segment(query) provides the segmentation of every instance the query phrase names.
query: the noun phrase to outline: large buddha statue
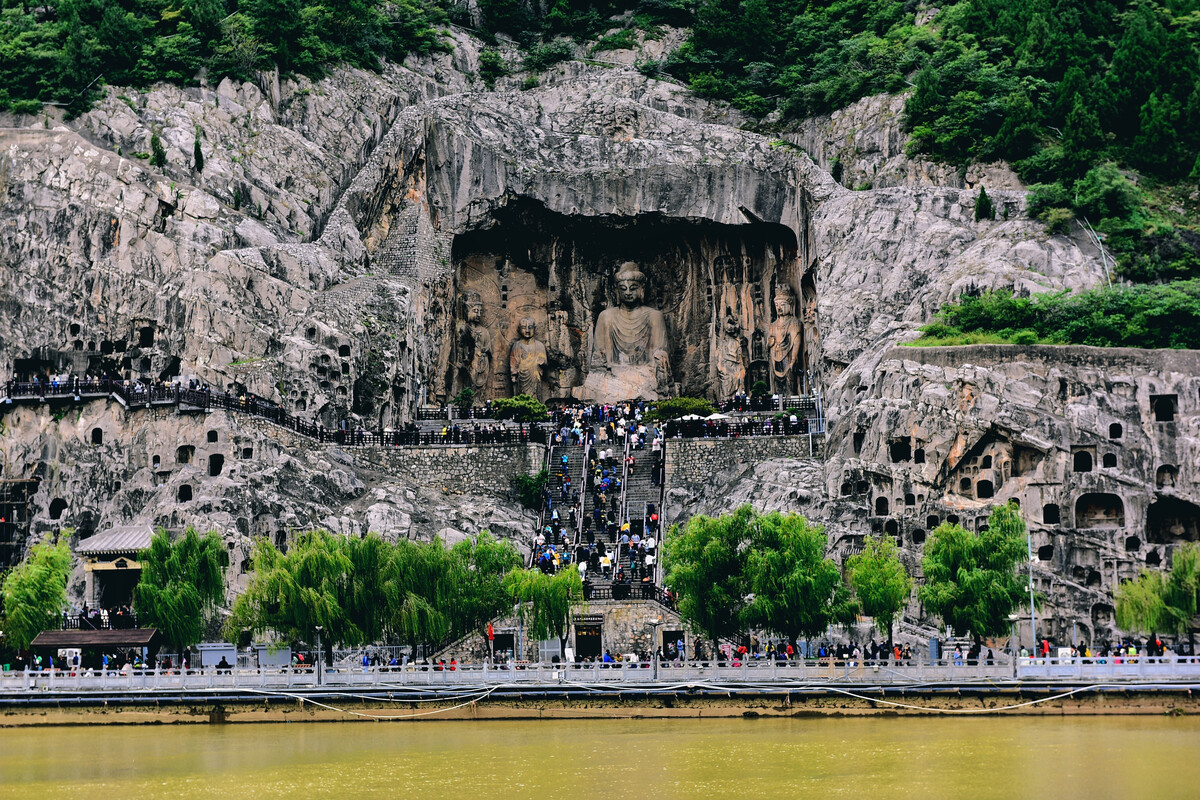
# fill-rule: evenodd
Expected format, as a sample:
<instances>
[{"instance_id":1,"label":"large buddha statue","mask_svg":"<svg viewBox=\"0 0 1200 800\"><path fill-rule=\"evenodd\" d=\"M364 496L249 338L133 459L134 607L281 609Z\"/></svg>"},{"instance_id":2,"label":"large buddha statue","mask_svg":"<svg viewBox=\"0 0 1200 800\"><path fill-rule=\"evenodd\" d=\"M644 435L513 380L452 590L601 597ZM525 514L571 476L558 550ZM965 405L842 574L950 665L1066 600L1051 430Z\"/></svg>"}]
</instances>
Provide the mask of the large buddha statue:
<instances>
[{"instance_id":1,"label":"large buddha statue","mask_svg":"<svg viewBox=\"0 0 1200 800\"><path fill-rule=\"evenodd\" d=\"M509 369L513 395L528 394L540 400L544 399L542 390L543 382L543 369L548 360L546 346L534 338L537 323L532 319L527 317L520 320L518 327L518 338L512 343L509 353Z\"/></svg>"},{"instance_id":2,"label":"large buddha statue","mask_svg":"<svg viewBox=\"0 0 1200 800\"><path fill-rule=\"evenodd\" d=\"M621 265L616 278L618 305L604 310L597 318L590 343L589 373L584 385L576 394L584 399L607 401L638 398L654 399L670 393L670 376L666 321L662 312L643 304L646 278L632 261Z\"/></svg>"},{"instance_id":3,"label":"large buddha statue","mask_svg":"<svg viewBox=\"0 0 1200 800\"><path fill-rule=\"evenodd\" d=\"M796 301L793 289L786 283L780 283L776 290L774 302L777 317L769 327L768 336L769 357L772 375L772 388L775 392L786 395L796 394L796 370L802 344L802 327L800 319L795 315Z\"/></svg>"}]
</instances>

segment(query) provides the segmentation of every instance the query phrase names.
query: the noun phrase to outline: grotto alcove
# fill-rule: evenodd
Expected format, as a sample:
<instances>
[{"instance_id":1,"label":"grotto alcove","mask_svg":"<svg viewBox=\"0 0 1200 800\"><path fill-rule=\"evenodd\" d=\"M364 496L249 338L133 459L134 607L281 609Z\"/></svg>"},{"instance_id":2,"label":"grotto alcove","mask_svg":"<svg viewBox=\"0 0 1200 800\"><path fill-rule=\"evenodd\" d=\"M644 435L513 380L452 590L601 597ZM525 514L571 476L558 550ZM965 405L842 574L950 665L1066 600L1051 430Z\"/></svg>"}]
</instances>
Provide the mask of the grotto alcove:
<instances>
[{"instance_id":1,"label":"grotto alcove","mask_svg":"<svg viewBox=\"0 0 1200 800\"><path fill-rule=\"evenodd\" d=\"M797 235L787 226L748 219L743 225L651 214L589 216L561 214L527 198L515 198L493 210L488 226L455 235L451 249L453 280L439 374L434 382L448 398L469 387L477 399L511 396L525 391L544 399L567 398L617 400L654 395L688 395L722 399L749 390L760 380L780 394L803 393L808 387L806 373L815 352L815 286L799 265ZM633 313L619 320L630 328L611 327L591 342L606 311L621 308L620 295L636 271L642 298L628 304ZM602 356L614 362L611 372L598 364L606 337L621 341L622 352Z\"/></svg>"}]
</instances>

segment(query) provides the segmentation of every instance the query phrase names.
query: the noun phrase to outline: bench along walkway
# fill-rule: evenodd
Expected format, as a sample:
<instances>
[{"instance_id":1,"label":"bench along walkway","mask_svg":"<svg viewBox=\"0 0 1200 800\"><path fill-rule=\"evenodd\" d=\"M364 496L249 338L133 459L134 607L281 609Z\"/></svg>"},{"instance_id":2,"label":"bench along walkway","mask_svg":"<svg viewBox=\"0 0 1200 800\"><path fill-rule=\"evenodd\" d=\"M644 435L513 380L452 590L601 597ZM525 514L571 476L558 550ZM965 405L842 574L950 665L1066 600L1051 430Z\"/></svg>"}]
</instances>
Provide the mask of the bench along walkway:
<instances>
[{"instance_id":1,"label":"bench along walkway","mask_svg":"<svg viewBox=\"0 0 1200 800\"><path fill-rule=\"evenodd\" d=\"M1019 659L1014 677L1012 664L982 665L956 665L947 661L898 664L894 662L860 663L807 660L787 662L756 661L733 667L729 662L628 662L566 665L514 664L495 666L480 664L326 669L322 674L308 668L134 670L128 673L81 670L12 671L0 673L0 694L17 695L45 693L204 691L218 689L263 690L333 688L458 687L586 685L692 685L780 687L829 684L903 687L983 685L1013 681L1115 684L1166 683L1200 680L1200 657L1179 658L1146 658L1104 663L1096 659Z\"/></svg>"}]
</instances>

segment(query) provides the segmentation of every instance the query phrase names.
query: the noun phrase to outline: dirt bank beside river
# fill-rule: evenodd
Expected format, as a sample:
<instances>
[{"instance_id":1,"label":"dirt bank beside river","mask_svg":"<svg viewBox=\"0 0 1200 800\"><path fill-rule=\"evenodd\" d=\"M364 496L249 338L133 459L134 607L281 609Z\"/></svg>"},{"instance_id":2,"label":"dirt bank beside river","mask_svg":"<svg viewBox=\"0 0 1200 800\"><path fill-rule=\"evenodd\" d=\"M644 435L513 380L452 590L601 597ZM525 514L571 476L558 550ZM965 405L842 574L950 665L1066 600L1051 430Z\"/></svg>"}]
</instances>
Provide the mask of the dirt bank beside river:
<instances>
[{"instance_id":1,"label":"dirt bank beside river","mask_svg":"<svg viewBox=\"0 0 1200 800\"><path fill-rule=\"evenodd\" d=\"M470 695L453 698L415 698L386 693L345 693L196 696L8 696L0 698L0 727L133 724L215 724L252 722L395 721L541 719L626 719L907 715L950 715L997 714L1050 716L1200 714L1200 696L1193 686L1109 686L1087 687L1054 686L1020 687L1000 685L929 689L822 687L743 694L706 689L702 692L684 690L561 697L546 689Z\"/></svg>"}]
</instances>

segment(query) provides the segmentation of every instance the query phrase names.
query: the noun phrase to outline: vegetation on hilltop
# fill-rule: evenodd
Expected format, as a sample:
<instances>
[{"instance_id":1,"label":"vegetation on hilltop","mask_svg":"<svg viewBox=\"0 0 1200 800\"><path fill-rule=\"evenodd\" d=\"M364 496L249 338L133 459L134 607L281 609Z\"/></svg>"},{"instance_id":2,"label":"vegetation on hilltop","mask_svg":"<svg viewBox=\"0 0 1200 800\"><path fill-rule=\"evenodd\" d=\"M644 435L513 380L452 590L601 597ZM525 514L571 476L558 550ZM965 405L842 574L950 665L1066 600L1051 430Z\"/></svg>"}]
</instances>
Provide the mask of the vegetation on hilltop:
<instances>
[{"instance_id":1,"label":"vegetation on hilltop","mask_svg":"<svg viewBox=\"0 0 1200 800\"><path fill-rule=\"evenodd\" d=\"M51 0L41 5L19 0L0 0L0 108L29 113L40 111L44 102L66 107L68 114L79 114L91 105L103 84L143 87L159 81L189 84L205 69L211 81L227 75L246 80L254 70L277 66L283 71L319 76L327 65L342 62L377 70L381 58L399 60L410 52L426 52L442 46L432 25L444 19L444 11L425 0L182 0Z\"/></svg>"}]
</instances>

